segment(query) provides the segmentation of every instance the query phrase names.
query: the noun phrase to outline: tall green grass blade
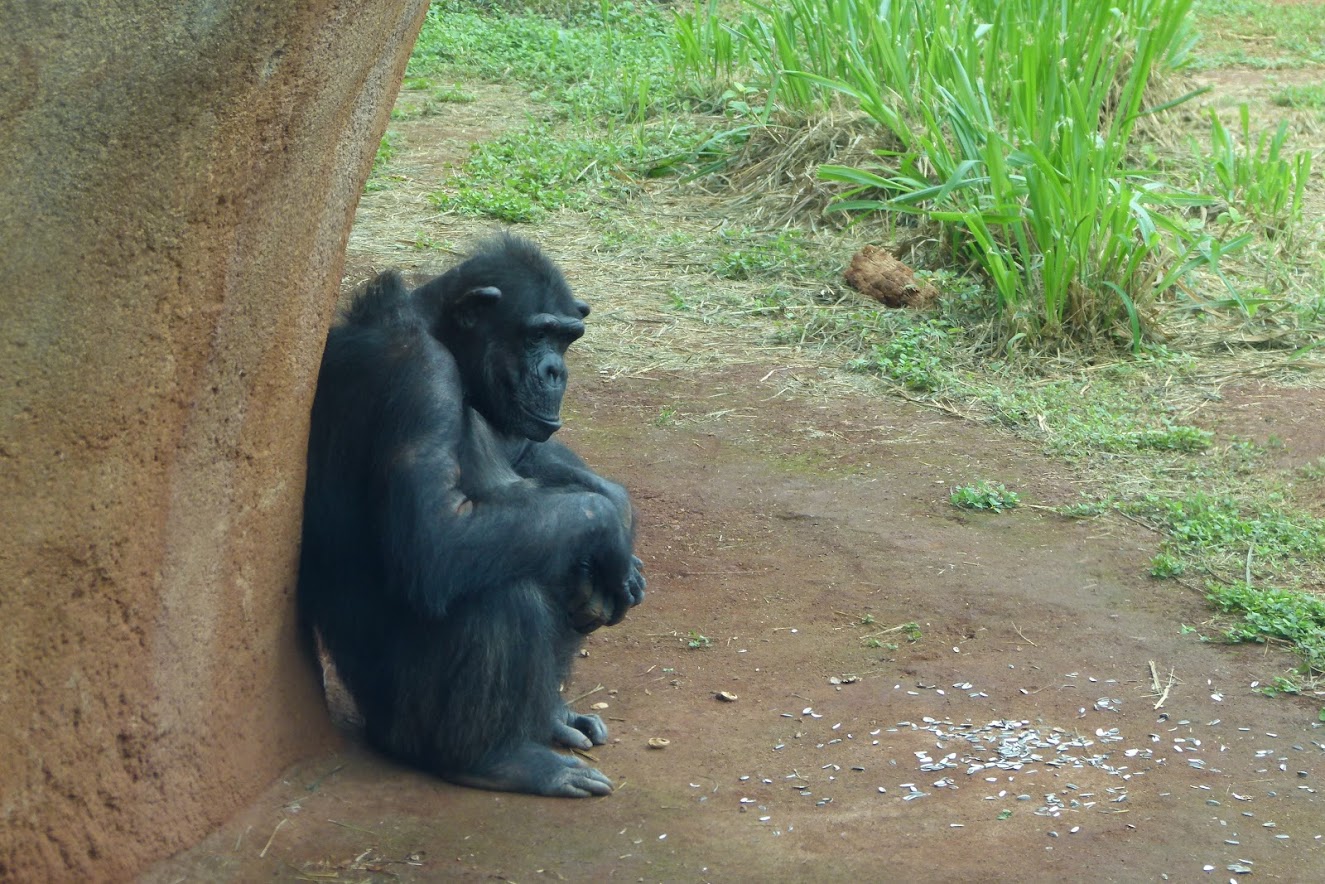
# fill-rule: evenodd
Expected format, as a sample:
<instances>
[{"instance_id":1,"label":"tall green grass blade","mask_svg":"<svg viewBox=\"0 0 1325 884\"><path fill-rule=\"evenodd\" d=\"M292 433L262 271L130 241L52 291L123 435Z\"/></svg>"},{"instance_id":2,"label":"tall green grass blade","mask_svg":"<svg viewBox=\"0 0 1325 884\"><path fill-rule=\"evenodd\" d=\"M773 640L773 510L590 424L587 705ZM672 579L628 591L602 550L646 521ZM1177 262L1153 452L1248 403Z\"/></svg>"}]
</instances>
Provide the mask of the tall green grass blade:
<instances>
[{"instance_id":1,"label":"tall green grass blade","mask_svg":"<svg viewBox=\"0 0 1325 884\"><path fill-rule=\"evenodd\" d=\"M1194 38L1188 19L1193 0L1119 0L1110 4L1052 0L785 0L749 3L733 30L759 81L787 108L804 111L826 106L834 96L853 102L903 147L901 151L853 173L839 166L822 168L820 177L849 185L835 211L892 211L919 214L947 228L941 238L988 277L1005 310L1014 310L1030 340L1049 335L1093 336L1120 326L1138 347L1150 312L1143 308L1198 268L1211 268L1238 245L1222 246L1173 217L1203 198L1165 186L1130 165L1129 144L1138 119L1190 100L1200 89L1153 107L1145 102L1153 78L1184 63ZM1262 168L1286 166L1280 211L1297 204L1309 156L1286 161L1278 136L1261 144ZM1234 189L1243 173L1230 161L1218 173L1222 187ZM1238 155L1231 136L1215 128L1211 138L1226 155Z\"/></svg>"}]
</instances>

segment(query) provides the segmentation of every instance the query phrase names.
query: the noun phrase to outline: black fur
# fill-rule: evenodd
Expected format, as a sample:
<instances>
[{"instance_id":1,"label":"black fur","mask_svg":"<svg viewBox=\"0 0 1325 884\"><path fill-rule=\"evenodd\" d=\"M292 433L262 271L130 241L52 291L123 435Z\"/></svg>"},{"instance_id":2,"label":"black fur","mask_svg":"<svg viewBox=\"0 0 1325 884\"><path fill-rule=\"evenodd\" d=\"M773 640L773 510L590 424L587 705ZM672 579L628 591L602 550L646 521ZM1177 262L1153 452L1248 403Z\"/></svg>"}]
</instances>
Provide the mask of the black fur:
<instances>
[{"instance_id":1,"label":"black fur","mask_svg":"<svg viewBox=\"0 0 1325 884\"><path fill-rule=\"evenodd\" d=\"M596 475L568 448L553 440L566 382L564 351L582 332L589 307L573 297L559 270L527 240L505 235L486 241L464 263L410 292L397 274L382 274L361 293L329 335L312 413L299 584L300 616L318 633L364 718L367 739L380 750L453 781L486 788L566 796L604 795L613 788L605 775L551 746L589 747L607 739L601 719L570 712L558 694L585 631L619 621L645 592L638 559L633 556L634 510L624 489Z\"/></svg>"}]
</instances>

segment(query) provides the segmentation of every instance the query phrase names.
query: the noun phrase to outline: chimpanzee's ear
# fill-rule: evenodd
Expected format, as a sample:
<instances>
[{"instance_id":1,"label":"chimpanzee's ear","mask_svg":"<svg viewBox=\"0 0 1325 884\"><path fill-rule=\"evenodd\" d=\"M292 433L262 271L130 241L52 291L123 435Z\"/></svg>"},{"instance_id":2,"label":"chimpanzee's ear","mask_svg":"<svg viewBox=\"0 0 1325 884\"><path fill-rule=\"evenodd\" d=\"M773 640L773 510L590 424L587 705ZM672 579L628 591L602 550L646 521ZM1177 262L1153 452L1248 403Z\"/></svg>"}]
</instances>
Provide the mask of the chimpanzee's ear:
<instances>
[{"instance_id":1,"label":"chimpanzee's ear","mask_svg":"<svg viewBox=\"0 0 1325 884\"><path fill-rule=\"evenodd\" d=\"M497 287L491 286L483 286L470 289L461 294L456 301L457 304L462 304L473 299L478 299L479 301L490 302L495 301L502 296L502 292Z\"/></svg>"},{"instance_id":2,"label":"chimpanzee's ear","mask_svg":"<svg viewBox=\"0 0 1325 884\"><path fill-rule=\"evenodd\" d=\"M496 303L502 296L501 290L493 286L482 286L469 289L456 296L449 306L449 311L459 325L467 329L475 326L479 314L486 306Z\"/></svg>"},{"instance_id":3,"label":"chimpanzee's ear","mask_svg":"<svg viewBox=\"0 0 1325 884\"><path fill-rule=\"evenodd\" d=\"M484 302L494 302L503 296L499 288L492 286L477 286L465 287L459 278L458 272L454 269L444 274L433 278L414 291L415 297L425 302L444 309L453 309L468 302L472 306L479 306Z\"/></svg>"}]
</instances>

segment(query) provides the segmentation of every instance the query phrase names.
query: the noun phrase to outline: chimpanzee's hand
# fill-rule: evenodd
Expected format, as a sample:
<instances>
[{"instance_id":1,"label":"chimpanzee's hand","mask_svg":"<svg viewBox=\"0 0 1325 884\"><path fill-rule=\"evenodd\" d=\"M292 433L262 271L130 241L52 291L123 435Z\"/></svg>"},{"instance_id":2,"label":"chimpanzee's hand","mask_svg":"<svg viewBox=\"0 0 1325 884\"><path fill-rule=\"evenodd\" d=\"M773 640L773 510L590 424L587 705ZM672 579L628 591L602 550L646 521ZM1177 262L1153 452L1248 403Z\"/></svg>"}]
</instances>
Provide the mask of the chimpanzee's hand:
<instances>
[{"instance_id":1,"label":"chimpanzee's hand","mask_svg":"<svg viewBox=\"0 0 1325 884\"><path fill-rule=\"evenodd\" d=\"M642 601L645 593L646 581L642 574L642 562L638 557L631 555L629 574L618 590L611 590L593 580L587 567L581 568L579 574L572 584L572 591L568 600L568 610L575 629L582 634L587 634L605 625L614 625L622 620L629 609Z\"/></svg>"},{"instance_id":2,"label":"chimpanzee's hand","mask_svg":"<svg viewBox=\"0 0 1325 884\"><path fill-rule=\"evenodd\" d=\"M643 562L639 557L632 554L630 572L627 579L625 588L626 592L626 607L633 607L637 605L644 599L647 583L642 573ZM621 613L622 618L625 613L624 608Z\"/></svg>"}]
</instances>

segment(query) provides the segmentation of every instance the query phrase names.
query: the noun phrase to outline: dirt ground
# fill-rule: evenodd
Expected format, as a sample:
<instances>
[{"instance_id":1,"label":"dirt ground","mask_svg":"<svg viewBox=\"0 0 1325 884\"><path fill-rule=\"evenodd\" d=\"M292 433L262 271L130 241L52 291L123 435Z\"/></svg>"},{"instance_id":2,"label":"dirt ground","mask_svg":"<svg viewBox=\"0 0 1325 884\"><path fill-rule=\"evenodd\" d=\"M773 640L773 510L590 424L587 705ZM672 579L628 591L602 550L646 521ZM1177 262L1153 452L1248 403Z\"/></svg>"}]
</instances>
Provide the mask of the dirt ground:
<instances>
[{"instance_id":1,"label":"dirt ground","mask_svg":"<svg viewBox=\"0 0 1325 884\"><path fill-rule=\"evenodd\" d=\"M947 503L948 488L977 476L998 475L1038 506L1074 500L1074 479L1037 454L977 426L905 403L860 401L827 409L782 397L758 371L611 381L579 366L567 438L607 474L625 480L641 507L650 596L623 625L591 635L569 693L584 711L600 701L614 740L592 754L619 789L606 799L578 801L499 795L454 787L389 764L356 747L302 764L222 831L148 877L149 881L258 880L835 880L853 876L929 880L1194 880L1207 865L1226 879L1233 864L1252 869L1258 879L1301 881L1325 878L1325 733L1308 702L1260 697L1252 686L1289 664L1256 648L1214 647L1178 629L1209 616L1198 593L1143 577L1156 538L1124 520L1070 521L1029 505L1002 515L965 515ZM664 404L686 415L710 412L715 401L738 416L655 424ZM916 641L891 626L918 624ZM1168 693L1157 711L1154 676Z\"/></svg>"},{"instance_id":2,"label":"dirt ground","mask_svg":"<svg viewBox=\"0 0 1325 884\"><path fill-rule=\"evenodd\" d=\"M1145 577L1158 538L1119 516L1073 522L1044 508L1077 500L1081 477L999 431L905 402L843 392L829 399L799 394L780 355L747 352L737 365L625 373L596 364L591 346L575 362L565 438L605 474L626 483L640 508L649 597L623 624L591 635L567 695L605 717L613 736L592 758L618 785L613 796L588 800L543 799L457 788L384 761L347 740L340 753L306 760L211 838L146 874L145 881L816 881L845 879L951 881L1325 880L1325 726L1315 720L1320 701L1264 697L1254 689L1293 663L1266 648L1205 644L1198 633L1211 612L1196 589ZM1248 385L1232 389L1198 419L1225 438L1278 439L1276 466L1297 467L1325 453L1325 409L1319 395ZM405 175L439 176L488 125L430 116L406 128ZM1002 515L966 514L947 502L952 486L991 477L1020 491L1024 506ZM407 225L393 242L356 233L348 276L413 260ZM362 214L420 217L423 201L396 193L366 198ZM594 318L610 329L611 293L597 293Z\"/></svg>"}]
</instances>

